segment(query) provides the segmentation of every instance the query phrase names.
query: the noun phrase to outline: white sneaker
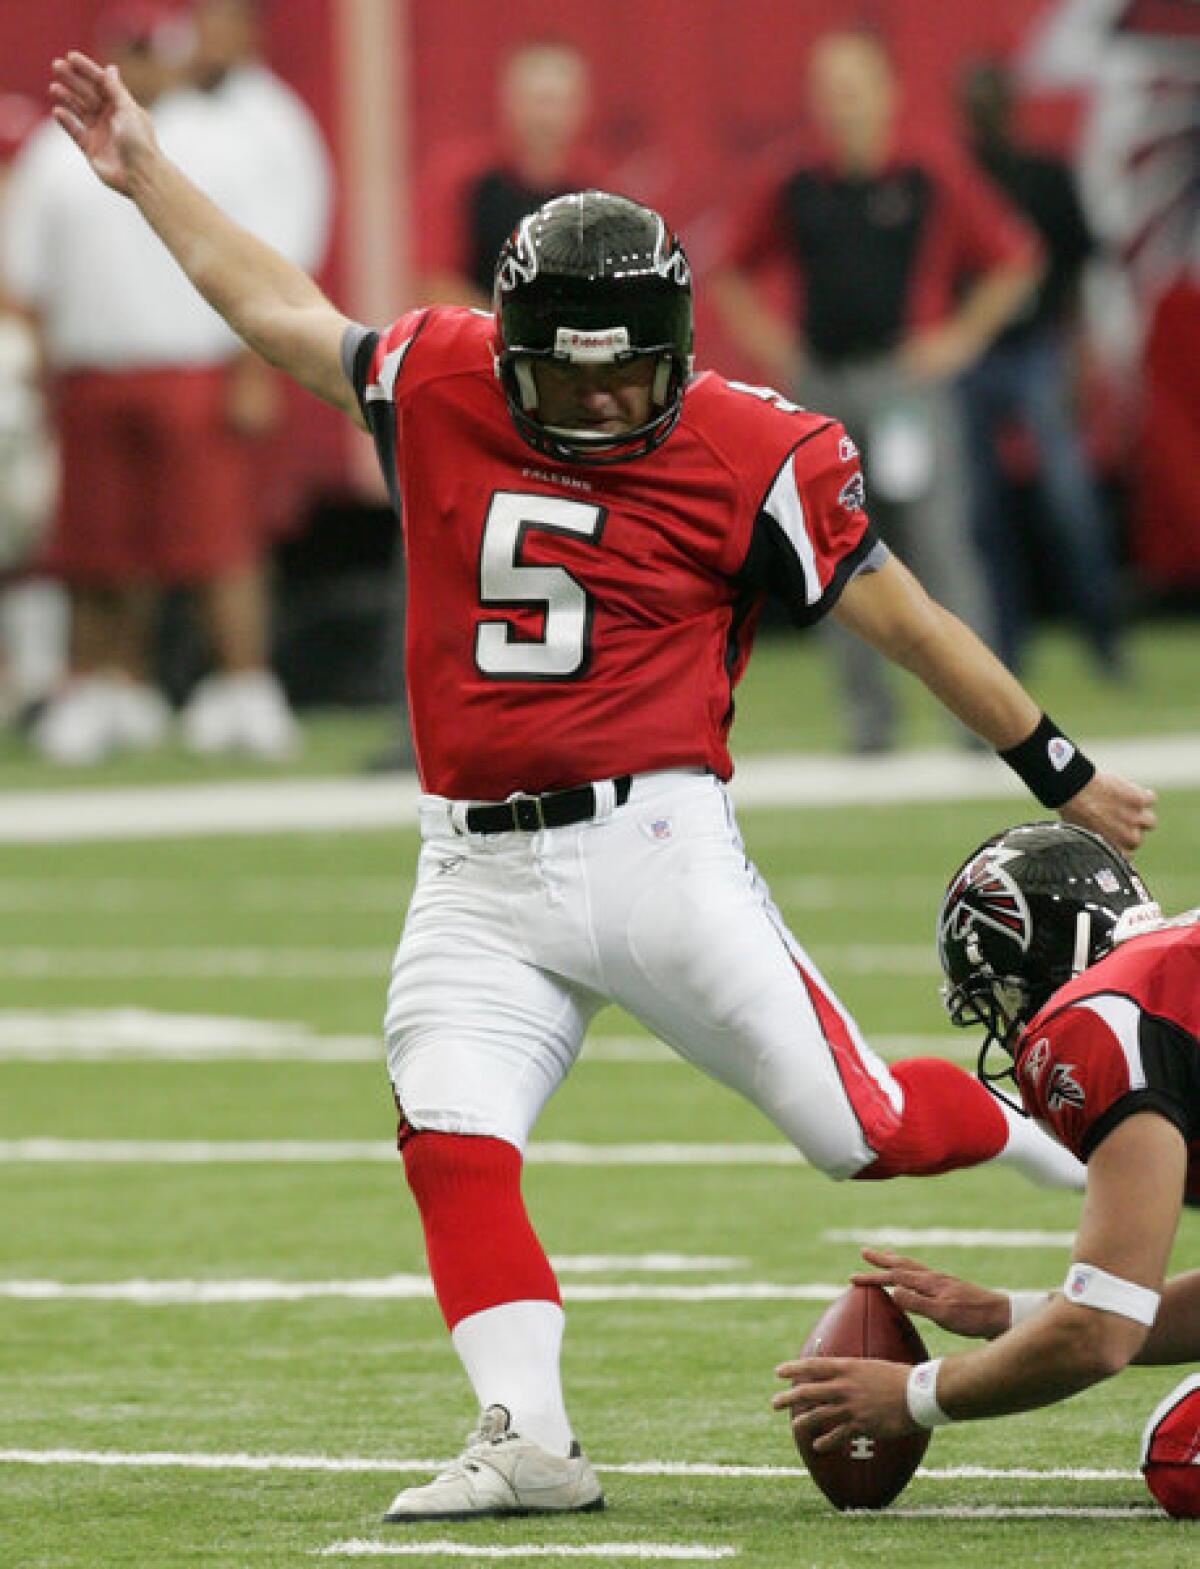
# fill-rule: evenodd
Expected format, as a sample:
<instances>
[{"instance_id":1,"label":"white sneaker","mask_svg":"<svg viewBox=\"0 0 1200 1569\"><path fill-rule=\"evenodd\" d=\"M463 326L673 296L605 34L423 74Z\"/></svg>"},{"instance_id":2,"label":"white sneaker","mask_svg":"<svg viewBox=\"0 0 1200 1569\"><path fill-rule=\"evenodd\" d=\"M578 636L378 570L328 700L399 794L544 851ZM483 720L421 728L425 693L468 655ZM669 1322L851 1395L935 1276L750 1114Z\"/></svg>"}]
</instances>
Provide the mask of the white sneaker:
<instances>
[{"instance_id":1,"label":"white sneaker","mask_svg":"<svg viewBox=\"0 0 1200 1569\"><path fill-rule=\"evenodd\" d=\"M556 1456L511 1431L509 1411L495 1404L482 1413L478 1430L469 1436L465 1452L430 1483L400 1491L383 1517L386 1522L415 1522L578 1511L597 1511L604 1507L603 1493L591 1464L575 1444L567 1457Z\"/></svg>"},{"instance_id":2,"label":"white sneaker","mask_svg":"<svg viewBox=\"0 0 1200 1569\"><path fill-rule=\"evenodd\" d=\"M299 750L300 734L278 679L266 669L227 675L210 675L200 682L183 712L183 732L185 744L192 751L206 755L236 751L271 760L283 760Z\"/></svg>"},{"instance_id":3,"label":"white sneaker","mask_svg":"<svg viewBox=\"0 0 1200 1569\"><path fill-rule=\"evenodd\" d=\"M115 683L106 677L97 675L79 677L71 682L60 695L49 702L31 728L32 745L49 760L60 765L81 767L99 763L114 752L119 744L115 721Z\"/></svg>"},{"instance_id":4,"label":"white sneaker","mask_svg":"<svg viewBox=\"0 0 1200 1569\"><path fill-rule=\"evenodd\" d=\"M171 717L169 705L156 689L146 683L113 682L111 702L111 723L116 744L131 751L143 751L155 749L165 741Z\"/></svg>"}]
</instances>

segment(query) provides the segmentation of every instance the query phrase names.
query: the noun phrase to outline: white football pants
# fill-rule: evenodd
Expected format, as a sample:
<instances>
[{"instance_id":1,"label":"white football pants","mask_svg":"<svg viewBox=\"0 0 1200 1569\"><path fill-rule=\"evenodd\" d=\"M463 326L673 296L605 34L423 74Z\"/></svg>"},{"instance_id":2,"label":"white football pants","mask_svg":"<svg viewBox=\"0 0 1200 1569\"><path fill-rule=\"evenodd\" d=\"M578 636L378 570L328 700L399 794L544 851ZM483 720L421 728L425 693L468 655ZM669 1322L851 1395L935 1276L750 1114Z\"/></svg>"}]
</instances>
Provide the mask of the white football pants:
<instances>
[{"instance_id":1,"label":"white football pants","mask_svg":"<svg viewBox=\"0 0 1200 1569\"><path fill-rule=\"evenodd\" d=\"M415 890L393 965L385 1022L389 1070L403 1114L414 1128L499 1137L522 1149L542 1108L577 1059L589 1020L608 1002L618 1003L688 1061L753 1102L814 1165L839 1178L864 1168L898 1125L903 1093L782 921L758 872L747 859L727 792L710 773L678 770L635 777L628 802L585 823L557 829L483 836L454 831L462 810L438 796L421 799L422 848Z\"/></svg>"}]
</instances>

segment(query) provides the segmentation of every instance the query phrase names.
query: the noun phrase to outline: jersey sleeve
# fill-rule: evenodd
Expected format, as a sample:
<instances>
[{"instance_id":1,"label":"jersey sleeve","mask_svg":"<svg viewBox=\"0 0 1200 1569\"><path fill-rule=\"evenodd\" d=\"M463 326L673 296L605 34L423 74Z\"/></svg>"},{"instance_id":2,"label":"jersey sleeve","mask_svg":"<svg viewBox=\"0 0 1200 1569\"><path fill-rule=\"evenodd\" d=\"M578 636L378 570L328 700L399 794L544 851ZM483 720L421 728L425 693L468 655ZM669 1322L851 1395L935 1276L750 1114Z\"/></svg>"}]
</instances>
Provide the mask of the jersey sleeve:
<instances>
[{"instance_id":1,"label":"jersey sleeve","mask_svg":"<svg viewBox=\"0 0 1200 1569\"><path fill-rule=\"evenodd\" d=\"M402 379L407 356L428 322L429 310L418 310L405 314L380 332L355 323L347 329L342 346L343 365L375 444L377 454L393 505L399 512L399 491L398 470L402 458L398 438L397 404L402 395Z\"/></svg>"},{"instance_id":2,"label":"jersey sleeve","mask_svg":"<svg viewBox=\"0 0 1200 1569\"><path fill-rule=\"evenodd\" d=\"M866 511L864 482L857 448L840 423L830 420L805 436L788 453L756 509L749 550L739 578L748 588L780 597L796 623L807 626L821 619L836 603L847 582L861 570L877 569L887 552L872 529Z\"/></svg>"},{"instance_id":3,"label":"jersey sleeve","mask_svg":"<svg viewBox=\"0 0 1200 1569\"><path fill-rule=\"evenodd\" d=\"M1026 1104L1035 1116L1049 1124L1061 1142L1085 1161L1114 1127L1136 1112L1157 1111L1189 1137L1188 1073L1194 1069L1195 1054L1170 1022L1146 1013L1129 997L1108 994L1076 1001L1031 1030L1018 1065L1018 1079Z\"/></svg>"}]
</instances>

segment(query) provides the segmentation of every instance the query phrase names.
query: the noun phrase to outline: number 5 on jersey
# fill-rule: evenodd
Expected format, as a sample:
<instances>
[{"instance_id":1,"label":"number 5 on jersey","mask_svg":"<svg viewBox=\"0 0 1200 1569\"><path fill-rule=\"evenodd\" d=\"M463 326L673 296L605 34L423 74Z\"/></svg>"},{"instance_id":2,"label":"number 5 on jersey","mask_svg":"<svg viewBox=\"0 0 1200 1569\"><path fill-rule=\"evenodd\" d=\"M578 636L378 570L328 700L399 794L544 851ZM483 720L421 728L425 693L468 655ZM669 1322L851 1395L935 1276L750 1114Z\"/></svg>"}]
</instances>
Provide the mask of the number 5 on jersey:
<instances>
[{"instance_id":1,"label":"number 5 on jersey","mask_svg":"<svg viewBox=\"0 0 1200 1569\"><path fill-rule=\"evenodd\" d=\"M481 620L476 632L475 661L482 674L495 678L538 680L570 679L581 675L591 658L592 595L563 567L526 564L521 558L526 538L531 532L570 535L598 542L604 526L605 509L592 504L554 496L497 491L492 499L482 533L479 572L481 606L529 607L541 613L544 621L540 638L520 635L510 619Z\"/></svg>"}]
</instances>

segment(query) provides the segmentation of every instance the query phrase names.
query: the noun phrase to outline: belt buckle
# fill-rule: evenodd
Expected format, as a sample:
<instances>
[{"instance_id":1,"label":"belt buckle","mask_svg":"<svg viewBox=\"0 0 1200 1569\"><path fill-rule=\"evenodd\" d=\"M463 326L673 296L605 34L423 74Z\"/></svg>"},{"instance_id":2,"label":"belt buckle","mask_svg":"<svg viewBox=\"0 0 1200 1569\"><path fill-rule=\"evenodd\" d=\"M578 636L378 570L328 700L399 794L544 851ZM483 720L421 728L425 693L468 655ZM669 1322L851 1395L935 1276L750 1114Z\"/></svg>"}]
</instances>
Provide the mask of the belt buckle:
<instances>
[{"instance_id":1,"label":"belt buckle","mask_svg":"<svg viewBox=\"0 0 1200 1569\"><path fill-rule=\"evenodd\" d=\"M546 829L542 797L538 795L524 795L515 797L511 802L516 828L530 833Z\"/></svg>"}]
</instances>

